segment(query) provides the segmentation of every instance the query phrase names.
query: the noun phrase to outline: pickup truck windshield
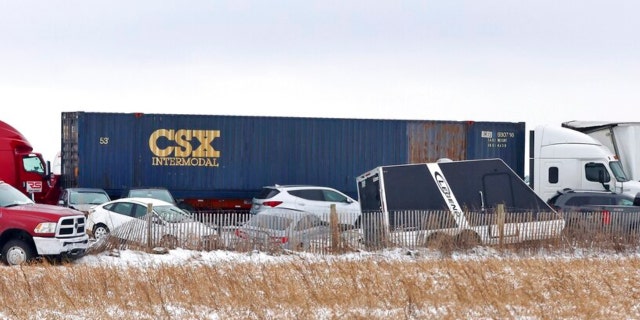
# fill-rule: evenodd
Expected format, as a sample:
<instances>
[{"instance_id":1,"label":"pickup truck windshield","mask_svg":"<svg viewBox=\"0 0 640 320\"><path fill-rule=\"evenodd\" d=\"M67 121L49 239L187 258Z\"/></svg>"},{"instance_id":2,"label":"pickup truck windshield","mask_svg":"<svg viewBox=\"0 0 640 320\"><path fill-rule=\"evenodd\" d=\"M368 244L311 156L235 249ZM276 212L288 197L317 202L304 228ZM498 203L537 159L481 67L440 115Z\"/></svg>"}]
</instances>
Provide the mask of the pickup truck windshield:
<instances>
[{"instance_id":1,"label":"pickup truck windshield","mask_svg":"<svg viewBox=\"0 0 640 320\"><path fill-rule=\"evenodd\" d=\"M612 171L617 181L622 182L627 182L631 180L626 176L626 175L624 171L620 162L618 161L611 161L609 164Z\"/></svg>"},{"instance_id":2,"label":"pickup truck windshield","mask_svg":"<svg viewBox=\"0 0 640 320\"><path fill-rule=\"evenodd\" d=\"M29 198L21 192L10 185L4 183L0 183L0 206L3 207L28 204L33 204L34 202Z\"/></svg>"}]
</instances>

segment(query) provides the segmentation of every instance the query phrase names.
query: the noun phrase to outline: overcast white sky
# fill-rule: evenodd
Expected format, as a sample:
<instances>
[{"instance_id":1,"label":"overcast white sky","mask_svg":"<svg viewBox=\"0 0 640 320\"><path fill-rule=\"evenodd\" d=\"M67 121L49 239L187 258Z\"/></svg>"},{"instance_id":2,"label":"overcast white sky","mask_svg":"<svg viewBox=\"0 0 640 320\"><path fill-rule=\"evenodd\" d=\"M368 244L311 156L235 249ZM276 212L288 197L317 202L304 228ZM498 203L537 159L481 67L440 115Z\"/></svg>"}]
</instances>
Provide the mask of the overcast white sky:
<instances>
[{"instance_id":1,"label":"overcast white sky","mask_svg":"<svg viewBox=\"0 0 640 320\"><path fill-rule=\"evenodd\" d=\"M407 119L499 121L527 122L527 128L544 123L558 124L572 120L640 121L636 108L640 106L640 1L507 1L402 1L249 1L117 1L0 1L0 105L3 111L2 119L20 130L49 160L60 147L60 116L62 111L87 111Z\"/></svg>"}]
</instances>

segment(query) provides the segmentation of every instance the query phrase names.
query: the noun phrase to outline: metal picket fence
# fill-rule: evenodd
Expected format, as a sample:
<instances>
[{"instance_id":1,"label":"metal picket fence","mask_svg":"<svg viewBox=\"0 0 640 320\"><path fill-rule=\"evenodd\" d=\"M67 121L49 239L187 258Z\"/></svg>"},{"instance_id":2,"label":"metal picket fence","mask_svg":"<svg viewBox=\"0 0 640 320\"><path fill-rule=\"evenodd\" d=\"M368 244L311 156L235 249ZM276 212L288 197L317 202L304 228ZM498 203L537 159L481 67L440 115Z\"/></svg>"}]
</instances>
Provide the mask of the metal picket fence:
<instances>
[{"instance_id":1,"label":"metal picket fence","mask_svg":"<svg viewBox=\"0 0 640 320\"><path fill-rule=\"evenodd\" d=\"M293 251L304 251L322 254L330 254L357 251L369 251L393 248L430 248L449 251L469 249L478 246L529 248L542 246L561 249L571 248L612 249L619 250L638 249L638 213L616 217L607 212L575 213L558 214L551 212L464 212L463 218L454 216L450 211L402 211L386 213L378 212L362 212L355 226L339 225L331 215L316 215L321 222L308 226L291 226L291 233L284 236L269 235L269 231L262 231L263 236L251 238L242 230L254 217L245 212L192 212L193 223L160 224L151 217L145 217L117 228L103 243L103 248L139 247L148 250L159 247L201 250L221 250L244 251L256 250L272 252ZM297 220L296 213L291 212L292 223L303 223ZM305 232L314 227L317 233ZM274 226L261 225L265 230ZM334 215L349 214L335 211Z\"/></svg>"}]
</instances>

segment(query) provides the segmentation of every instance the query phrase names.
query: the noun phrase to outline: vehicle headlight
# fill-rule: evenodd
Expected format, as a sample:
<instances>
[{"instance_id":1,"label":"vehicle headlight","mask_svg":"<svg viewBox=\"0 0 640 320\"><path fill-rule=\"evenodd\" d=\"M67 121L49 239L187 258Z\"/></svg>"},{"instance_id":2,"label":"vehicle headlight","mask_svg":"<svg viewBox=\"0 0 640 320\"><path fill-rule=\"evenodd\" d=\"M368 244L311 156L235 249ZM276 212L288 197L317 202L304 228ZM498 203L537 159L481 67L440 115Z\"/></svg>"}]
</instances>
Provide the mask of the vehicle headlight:
<instances>
[{"instance_id":1,"label":"vehicle headlight","mask_svg":"<svg viewBox=\"0 0 640 320\"><path fill-rule=\"evenodd\" d=\"M57 223L51 222L42 222L44 223L39 223L34 230L34 232L39 234L42 233L55 233L56 229Z\"/></svg>"}]
</instances>

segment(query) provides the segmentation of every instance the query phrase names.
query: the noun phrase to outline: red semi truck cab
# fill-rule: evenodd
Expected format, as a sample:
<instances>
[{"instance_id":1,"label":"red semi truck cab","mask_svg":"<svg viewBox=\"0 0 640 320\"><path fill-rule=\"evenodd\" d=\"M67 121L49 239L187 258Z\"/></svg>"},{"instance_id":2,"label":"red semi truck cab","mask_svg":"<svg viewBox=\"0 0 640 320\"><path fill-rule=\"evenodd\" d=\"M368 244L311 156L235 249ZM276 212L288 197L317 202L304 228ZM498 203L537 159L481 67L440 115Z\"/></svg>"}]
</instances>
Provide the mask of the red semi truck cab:
<instances>
[{"instance_id":1,"label":"red semi truck cab","mask_svg":"<svg viewBox=\"0 0 640 320\"><path fill-rule=\"evenodd\" d=\"M59 176L52 173L49 166L40 153L33 152L33 148L27 139L18 131L10 125L4 122L0 121L0 180L11 185L25 194L37 203L52 204L57 204L60 193Z\"/></svg>"},{"instance_id":2,"label":"red semi truck cab","mask_svg":"<svg viewBox=\"0 0 640 320\"><path fill-rule=\"evenodd\" d=\"M80 257L84 255L89 244L87 234L85 230L85 217L82 212L64 207L44 204L37 204L17 189L6 183L0 181L0 257L5 264L12 265L19 265L38 257L52 257L72 259Z\"/></svg>"}]
</instances>

